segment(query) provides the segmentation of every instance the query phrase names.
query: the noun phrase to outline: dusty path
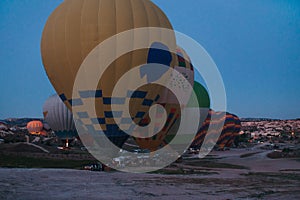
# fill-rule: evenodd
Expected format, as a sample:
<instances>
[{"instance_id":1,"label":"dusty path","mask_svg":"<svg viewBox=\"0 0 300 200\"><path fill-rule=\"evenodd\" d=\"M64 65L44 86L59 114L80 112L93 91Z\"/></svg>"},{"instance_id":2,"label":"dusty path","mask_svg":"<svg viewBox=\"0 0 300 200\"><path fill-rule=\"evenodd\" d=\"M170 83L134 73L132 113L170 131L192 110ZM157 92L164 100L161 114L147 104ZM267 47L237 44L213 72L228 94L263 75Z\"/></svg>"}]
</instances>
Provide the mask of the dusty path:
<instances>
[{"instance_id":1,"label":"dusty path","mask_svg":"<svg viewBox=\"0 0 300 200\"><path fill-rule=\"evenodd\" d=\"M300 199L300 194L299 187L300 183L299 176L272 174L255 174L234 178L213 177L196 175L170 175L148 174L134 174L115 172L108 173L104 172L97 172L73 170L55 169L10 169L0 168L0 199L57 199L121 199L180 199L255 199L261 198L272 199Z\"/></svg>"},{"instance_id":2,"label":"dusty path","mask_svg":"<svg viewBox=\"0 0 300 200\"><path fill-rule=\"evenodd\" d=\"M267 157L267 153L268 154L272 152L272 150L261 150L258 148L253 148L255 149L249 150L233 149L229 151L221 152L216 152L218 151L213 152L213 153L216 158L220 158L219 162L223 162L233 164L241 165L245 166L249 168L249 173L250 171L257 172L272 172L289 171L293 171L293 169L295 173L300 173L300 162L295 159L290 158L272 159ZM250 154L253 153L253 155L242 158L242 155Z\"/></svg>"}]
</instances>

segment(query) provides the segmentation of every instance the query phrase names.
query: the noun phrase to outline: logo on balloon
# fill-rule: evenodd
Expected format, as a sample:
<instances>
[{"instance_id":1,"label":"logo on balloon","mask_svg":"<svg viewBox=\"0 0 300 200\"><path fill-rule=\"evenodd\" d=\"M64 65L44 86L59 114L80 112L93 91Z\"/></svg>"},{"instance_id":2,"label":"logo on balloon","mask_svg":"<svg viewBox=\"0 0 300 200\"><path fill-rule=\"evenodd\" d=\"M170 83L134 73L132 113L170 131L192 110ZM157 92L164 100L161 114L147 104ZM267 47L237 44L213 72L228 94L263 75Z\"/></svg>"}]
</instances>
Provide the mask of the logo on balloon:
<instances>
[{"instance_id":1,"label":"logo on balloon","mask_svg":"<svg viewBox=\"0 0 300 200\"><path fill-rule=\"evenodd\" d=\"M91 154L101 162L120 171L133 172L148 172L157 170L169 165L178 159L192 143L197 132L208 114L208 108L202 108L199 102L199 97L193 88L194 84L194 75L199 74L205 82L209 92L212 105L216 110L226 110L226 97L222 78L215 64L205 50L197 42L185 35L170 29L162 28L148 27L133 29L119 33L103 41L92 50L83 61L77 73L73 87L72 100L72 110L77 130L82 141ZM216 143L221 132L210 136L210 130L217 127L210 126L208 132L209 143L205 138L198 157L203 157L209 153ZM165 36L176 35L177 42L186 52L166 41ZM192 66L189 56L194 61ZM217 126L224 126L220 122Z\"/></svg>"}]
</instances>

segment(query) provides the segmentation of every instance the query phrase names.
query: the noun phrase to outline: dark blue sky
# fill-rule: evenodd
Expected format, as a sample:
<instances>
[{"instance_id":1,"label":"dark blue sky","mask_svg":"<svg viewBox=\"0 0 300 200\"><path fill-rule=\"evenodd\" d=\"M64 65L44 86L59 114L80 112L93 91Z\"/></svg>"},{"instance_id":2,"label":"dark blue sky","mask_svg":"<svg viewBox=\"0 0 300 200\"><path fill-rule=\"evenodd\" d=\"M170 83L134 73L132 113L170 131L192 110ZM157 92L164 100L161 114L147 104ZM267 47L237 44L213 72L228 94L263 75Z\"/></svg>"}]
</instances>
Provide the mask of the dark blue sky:
<instances>
[{"instance_id":1,"label":"dark blue sky","mask_svg":"<svg viewBox=\"0 0 300 200\"><path fill-rule=\"evenodd\" d=\"M270 0L254 0L244 1L234 0L226 1L174 0L170 1L162 0L153 0L168 16L175 29L193 38L203 46L215 61L222 75L227 93L228 110L242 117L296 118L300 116L300 1ZM54 91L46 75L41 61L40 48L41 34L45 23L49 15L62 1L58 0L43 1L39 0L0 0L0 53L1 57L0 64L1 68L0 79L1 90L0 103L0 118L17 117L41 117L43 103Z\"/></svg>"}]
</instances>

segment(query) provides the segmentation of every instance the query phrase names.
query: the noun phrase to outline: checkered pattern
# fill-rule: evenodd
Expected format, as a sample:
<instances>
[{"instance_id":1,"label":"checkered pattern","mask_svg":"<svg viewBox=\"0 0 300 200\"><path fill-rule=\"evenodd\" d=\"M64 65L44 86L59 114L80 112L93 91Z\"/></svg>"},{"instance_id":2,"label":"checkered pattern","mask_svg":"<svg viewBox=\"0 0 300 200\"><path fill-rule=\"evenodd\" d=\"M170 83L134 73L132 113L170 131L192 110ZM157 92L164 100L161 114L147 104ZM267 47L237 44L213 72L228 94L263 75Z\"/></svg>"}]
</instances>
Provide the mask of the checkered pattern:
<instances>
[{"instance_id":1,"label":"checkered pattern","mask_svg":"<svg viewBox=\"0 0 300 200\"><path fill-rule=\"evenodd\" d=\"M159 100L159 95L150 94L146 91L127 91L126 97L118 97L112 98L103 96L102 90L98 90L94 91L89 90L87 91L79 91L80 98L76 99L67 99L64 94L59 95L62 100L67 104L71 106L81 106L87 101L95 100L95 103L97 112L97 116L89 116L88 112L80 112L74 113L79 119L79 120L89 132L99 134L104 134L117 146L121 148L123 144L129 136L125 131L132 132L136 126L135 124L131 124L133 120L136 124L140 124L148 112L150 107ZM123 105L127 102L128 104L130 100L133 100L134 106L140 108L135 113L131 113L132 116L128 117L124 117L122 109ZM113 104L116 108L120 107L120 110L110 111ZM99 124L102 128L100 130ZM120 129L120 125L121 126L123 130Z\"/></svg>"},{"instance_id":2,"label":"checkered pattern","mask_svg":"<svg viewBox=\"0 0 300 200\"><path fill-rule=\"evenodd\" d=\"M69 107L80 106L84 105L87 101L95 100L97 116L89 116L88 112L82 112L74 113L89 132L101 134L105 134L113 143L119 147L127 140L128 136L124 131L132 132L137 125L130 123L133 121L139 125L147 125L147 114L151 106L159 101L160 96L147 91L127 91L127 95L123 97L118 97L112 98L108 96L104 96L102 90L87 90L85 91L79 91L79 98L73 99L68 99L64 93L59 95L63 102ZM178 113L178 108L170 108L172 105L165 105L168 114L166 123L163 128L162 133L154 136L147 139L151 140L162 140L172 125L179 116ZM189 69L193 71L193 67L186 53L182 49L178 48L177 51L178 66ZM123 105L131 99L134 101L134 106L139 108L135 113L131 112L131 116L124 116L122 108ZM116 108L121 108L116 110L112 111L112 104ZM121 125L122 131L120 128Z\"/></svg>"}]
</instances>

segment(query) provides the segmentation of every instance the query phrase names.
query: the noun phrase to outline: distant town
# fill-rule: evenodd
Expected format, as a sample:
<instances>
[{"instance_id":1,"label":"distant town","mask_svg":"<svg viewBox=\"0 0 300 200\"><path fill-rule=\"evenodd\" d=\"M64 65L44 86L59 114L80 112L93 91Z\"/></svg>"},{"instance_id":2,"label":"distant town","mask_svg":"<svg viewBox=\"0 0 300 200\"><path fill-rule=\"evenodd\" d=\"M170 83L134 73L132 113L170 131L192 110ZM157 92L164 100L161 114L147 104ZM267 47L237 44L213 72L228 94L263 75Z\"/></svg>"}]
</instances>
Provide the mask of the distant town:
<instances>
[{"instance_id":1,"label":"distant town","mask_svg":"<svg viewBox=\"0 0 300 200\"><path fill-rule=\"evenodd\" d=\"M264 143L268 142L272 145L269 147L281 149L283 148L296 149L300 141L299 139L300 133L300 119L290 120L284 120L262 119L254 119L249 118L240 120L242 125L239 137L237 139L235 144L240 147L252 145L260 143Z\"/></svg>"},{"instance_id":2,"label":"distant town","mask_svg":"<svg viewBox=\"0 0 300 200\"><path fill-rule=\"evenodd\" d=\"M266 143L265 147L263 148L276 149L276 152L284 152L286 153L279 156L297 157L299 153L300 133L300 119L288 120L269 119L251 118L245 118L241 120L241 130L239 136L236 137L232 148L250 148L258 144ZM0 143L8 143L28 142L45 146L59 147L64 145L65 141L58 139L45 122L43 130L46 134L42 135L35 135L29 134L26 127L27 123L33 120L38 120L43 121L43 119L21 118L9 118L11 119L0 120ZM82 148L83 146L78 137L74 139L70 141L70 146Z\"/></svg>"}]
</instances>

